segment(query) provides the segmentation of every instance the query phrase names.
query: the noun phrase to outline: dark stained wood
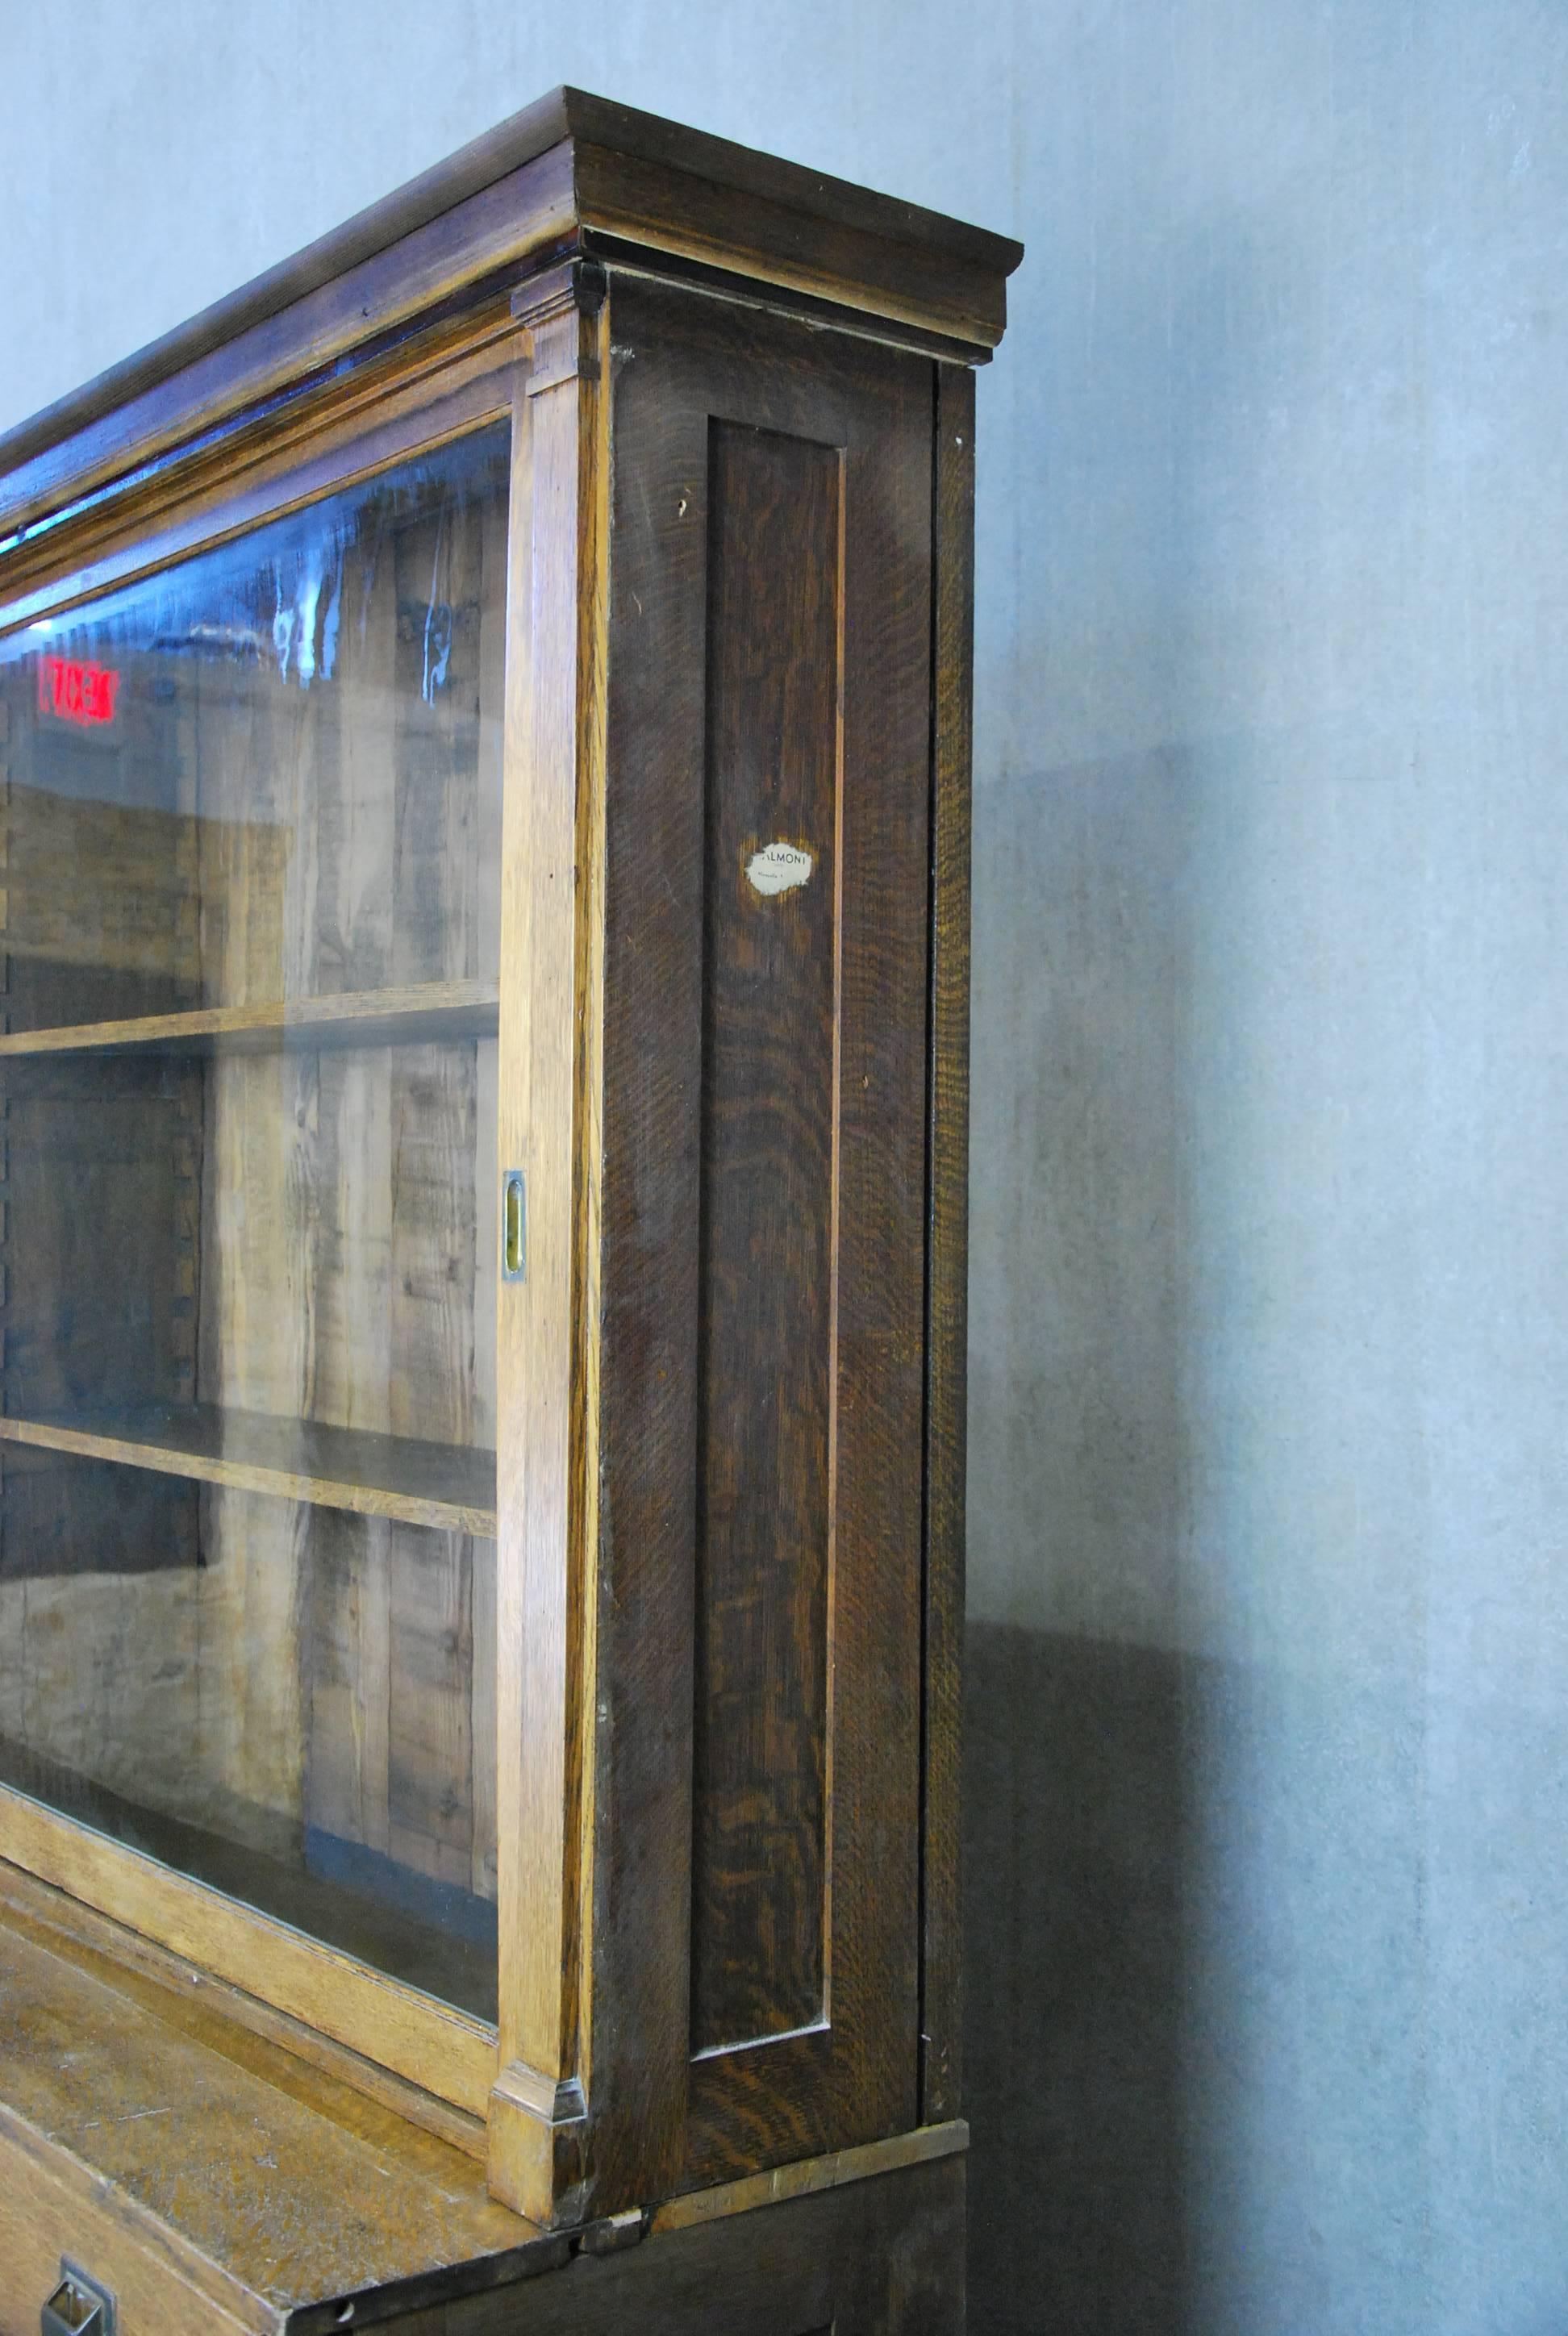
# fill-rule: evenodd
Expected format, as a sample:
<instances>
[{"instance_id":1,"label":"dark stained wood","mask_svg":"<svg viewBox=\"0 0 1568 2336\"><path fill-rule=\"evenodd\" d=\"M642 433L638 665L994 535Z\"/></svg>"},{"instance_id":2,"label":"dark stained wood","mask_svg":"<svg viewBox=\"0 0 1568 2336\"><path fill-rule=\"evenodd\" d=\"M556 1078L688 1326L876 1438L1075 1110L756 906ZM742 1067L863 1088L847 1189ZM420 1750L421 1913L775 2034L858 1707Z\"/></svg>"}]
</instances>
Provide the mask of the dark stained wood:
<instances>
[{"instance_id":1,"label":"dark stained wood","mask_svg":"<svg viewBox=\"0 0 1568 2336\"><path fill-rule=\"evenodd\" d=\"M928 1272L920 2116L926 2123L958 2115L961 2098L961 1982L960 1772L966 1474L969 926L975 381L967 369L937 367L934 452L934 554L930 1202Z\"/></svg>"},{"instance_id":2,"label":"dark stained wood","mask_svg":"<svg viewBox=\"0 0 1568 2336\"><path fill-rule=\"evenodd\" d=\"M703 2051L808 2027L823 2017L826 1974L826 1695L833 1288L833 1110L842 545L841 459L837 448L717 421L709 434L705 1019L702 1105L699 1484L693 1875L693 2050ZM757 854L782 842L804 856L805 881L768 893L747 872Z\"/></svg>"},{"instance_id":3,"label":"dark stained wood","mask_svg":"<svg viewBox=\"0 0 1568 2336\"><path fill-rule=\"evenodd\" d=\"M759 279L951 336L981 355L1002 336L1006 277L1022 256L1012 240L571 89L561 89L164 338L0 439L0 529L25 528L71 495L144 469L172 446L225 424L367 345L375 347L459 287L482 286L586 227L691 258L726 253Z\"/></svg>"},{"instance_id":4,"label":"dark stained wood","mask_svg":"<svg viewBox=\"0 0 1568 2336\"><path fill-rule=\"evenodd\" d=\"M1006 247L987 236L985 262L945 248L950 232L957 241L977 233L952 221L938 220L936 237L890 236L844 217L823 217L812 201L820 180L789 172L790 190L803 200L781 202L778 193L739 183L739 170L708 178L687 156L677 161L608 148L579 131L573 157L579 221L645 249L730 267L774 289L785 303L792 293L831 301L856 314L876 316L892 336L901 323L966 343L971 355L982 355L1000 338L1005 324ZM899 207L904 227L922 217L911 207Z\"/></svg>"},{"instance_id":5,"label":"dark stained wood","mask_svg":"<svg viewBox=\"0 0 1568 2336\"><path fill-rule=\"evenodd\" d=\"M690 2199L637 2245L644 2223L550 2237L488 2201L473 2161L342 2080L233 2021L195 1990L181 1994L58 1924L36 1884L11 1893L0 1868L0 2326L30 2328L66 2251L117 2291L124 2326L194 2336L215 2326L307 2335L347 2325L385 2325L425 2336L482 2336L492 2330L607 2332L629 2324L677 2336L742 2328L794 2335L830 2325L841 2336L946 2336L961 2327L962 2127L791 2169L772 2204L755 2187Z\"/></svg>"},{"instance_id":6,"label":"dark stained wood","mask_svg":"<svg viewBox=\"0 0 1568 2336\"><path fill-rule=\"evenodd\" d=\"M0 1420L0 1440L111 1461L185 1478L426 1525L494 1536L494 1452L355 1430L208 1404L150 1406L43 1417L7 1416Z\"/></svg>"},{"instance_id":7,"label":"dark stained wood","mask_svg":"<svg viewBox=\"0 0 1568 2336\"><path fill-rule=\"evenodd\" d=\"M954 2155L814 2194L653 2235L630 2250L599 2256L585 2246L566 2269L518 2290L437 2307L392 2322L399 2336L624 2336L634 2329L638 2336L963 2336L964 2307L965 2159Z\"/></svg>"},{"instance_id":8,"label":"dark stained wood","mask_svg":"<svg viewBox=\"0 0 1568 2336\"><path fill-rule=\"evenodd\" d=\"M955 2168L867 2179L958 2101L958 1758L961 1636L973 385L999 333L1016 245L567 90L0 445L0 642L44 616L122 675L113 734L73 735L14 654L0 686L0 1846L102 1925L44 1960L179 1996L209 1971L251 2040L229 2059L318 2033L316 2085L428 2100L498 2202L582 2235L366 2272L263 2299L137 2185L135 2145L102 2182L68 2134L42 2146L0 2066L0 2257L8 2138L30 2232L71 2209L120 2259L144 2322L310 2329L400 2320L432 2335L516 2325L526 2277L539 2325L848 2336L957 2325ZM500 422L430 494L394 477L344 501L327 579L298 566L307 505ZM209 543L258 535L239 620L179 613ZM525 1270L500 1273L500 1168L527 1177ZM213 2129L248 2232L271 2203L222 2118ZM76 606L151 577L151 631ZM853 2157L862 2211L792 2192L841 2180ZM180 2306L136 2286L161 2247ZM317 671L289 663L330 606Z\"/></svg>"},{"instance_id":9,"label":"dark stained wood","mask_svg":"<svg viewBox=\"0 0 1568 2336\"><path fill-rule=\"evenodd\" d=\"M600 1505L597 1565L592 2000L616 2015L596 2019L592 2038L593 2162L599 2201L611 2209L665 2195L678 2185L685 2146L688 2047L698 1257L696 1211L701 1119L706 453L643 360L657 344L624 340L638 321L609 305L610 424L615 446L608 604L607 802L615 810L605 834L599 1398Z\"/></svg>"},{"instance_id":10,"label":"dark stained wood","mask_svg":"<svg viewBox=\"0 0 1568 2336\"><path fill-rule=\"evenodd\" d=\"M637 547L631 566L612 569L610 792L635 785L640 813L611 837L607 1016L604 1459L608 1516L624 1519L621 1469L635 1454L638 1533L607 1544L617 1604L647 1596L654 1568L690 1580L696 1539L687 1488L697 1462L701 1390L695 1319L705 1241L700 1194L703 914L696 889L710 857L691 774L709 767L709 700L689 682L708 618L713 423L842 453L845 782L837 842L839 1074L834 1340L831 1734L776 1744L793 1818L807 1808L815 1759L830 1781L833 1890L824 1919L828 2026L692 2062L685 2180L694 2183L913 2122L917 2060L919 1700L925 1169L931 382L920 361L640 282L611 287L618 542ZM759 788L783 742L769 727L787 703L796 747L810 737L819 670L805 657L780 701L777 660L759 633L747 717ZM780 1359L767 1341L724 1398L726 1422L765 1445ZM766 1634L734 1631L713 1649L731 1669L705 1675L704 1696L765 1696ZM771 1054L756 1068L758 1128L766 1128L765 1084L782 1114L813 1108ZM777 1976L730 1952L729 2002L767 2003ZM751 1925L754 1954L766 1941L755 1888L745 1881L730 1945ZM745 961L714 968L743 976L736 998L709 1007L710 1037L745 1006ZM814 1594L809 1571L772 1611L803 1621ZM671 1824L667 1903L680 1902L683 1836ZM766 1260L803 1276L810 1243L792 1259L774 1223ZM761 1870L756 1846L737 1836L726 1853L737 1874ZM678 1737L652 1741L661 1776L677 1774ZM623 1217L611 1203L634 1173L650 1183ZM662 1988L678 1983L684 1960L671 1935ZM755 906L799 915L798 891ZM812 783L774 765L774 785L808 787ZM664 1098L662 1125L646 1120L652 1095ZM618 1305L638 1334L617 1338Z\"/></svg>"},{"instance_id":11,"label":"dark stained wood","mask_svg":"<svg viewBox=\"0 0 1568 2336\"><path fill-rule=\"evenodd\" d=\"M580 250L587 258L624 277L630 275L652 275L664 283L683 284L734 305L807 319L837 332L871 339L946 362L970 365L989 362L990 350L979 350L957 335L842 305L842 301L794 286L787 287L757 279L723 263L724 247L710 238L694 239L695 250L647 248L629 237L587 226L579 231Z\"/></svg>"}]
</instances>

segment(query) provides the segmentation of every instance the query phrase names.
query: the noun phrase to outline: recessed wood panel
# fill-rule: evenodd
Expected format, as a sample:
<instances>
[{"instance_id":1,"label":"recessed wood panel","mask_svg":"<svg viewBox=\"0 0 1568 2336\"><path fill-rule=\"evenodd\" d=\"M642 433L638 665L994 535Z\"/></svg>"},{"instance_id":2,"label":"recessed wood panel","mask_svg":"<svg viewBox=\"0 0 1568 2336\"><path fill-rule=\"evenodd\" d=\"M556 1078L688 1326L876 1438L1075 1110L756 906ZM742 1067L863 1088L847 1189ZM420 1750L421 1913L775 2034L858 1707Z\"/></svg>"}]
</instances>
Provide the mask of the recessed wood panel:
<instances>
[{"instance_id":1,"label":"recessed wood panel","mask_svg":"<svg viewBox=\"0 0 1568 2336\"><path fill-rule=\"evenodd\" d=\"M689 2006L685 2086L661 2073L660 2112L683 2117L687 2185L894 2132L914 2121L917 2068L931 596L931 369L918 361L693 296L611 278L616 526L611 579L606 1065L600 1662L636 1660L643 1696L600 1693L599 1797L609 1833L595 1980L648 2020L596 2029L592 2107L647 2096L650 2054L666 2052L672 2000ZM657 1875L663 1908L684 1888L690 1955L624 1924L623 1906ZM682 1741L677 1651L661 1633L683 1581L697 1601L690 1736ZM665 1800L657 1860L623 1815L650 1809L653 1780L691 1811L689 1837Z\"/></svg>"},{"instance_id":2,"label":"recessed wood panel","mask_svg":"<svg viewBox=\"0 0 1568 2336\"><path fill-rule=\"evenodd\" d=\"M701 2051L805 2027L823 2017L826 1988L826 1680L832 1374L836 831L840 676L841 465L837 448L716 420L709 443L707 788L701 1239L698 1580L693 1866L693 2049Z\"/></svg>"}]
</instances>

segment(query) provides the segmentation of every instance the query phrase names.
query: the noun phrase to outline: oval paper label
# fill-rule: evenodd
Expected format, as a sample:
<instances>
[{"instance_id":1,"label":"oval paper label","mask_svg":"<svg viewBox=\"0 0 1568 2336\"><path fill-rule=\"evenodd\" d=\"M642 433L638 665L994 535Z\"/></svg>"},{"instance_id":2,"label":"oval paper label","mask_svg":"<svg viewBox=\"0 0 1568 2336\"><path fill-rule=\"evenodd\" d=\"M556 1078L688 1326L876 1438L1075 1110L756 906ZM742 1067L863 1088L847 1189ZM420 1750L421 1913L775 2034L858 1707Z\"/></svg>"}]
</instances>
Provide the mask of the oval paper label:
<instances>
[{"instance_id":1,"label":"oval paper label","mask_svg":"<svg viewBox=\"0 0 1568 2336\"><path fill-rule=\"evenodd\" d=\"M772 896L807 883L814 865L813 853L783 841L776 841L757 851L747 864L746 876L758 894Z\"/></svg>"}]
</instances>

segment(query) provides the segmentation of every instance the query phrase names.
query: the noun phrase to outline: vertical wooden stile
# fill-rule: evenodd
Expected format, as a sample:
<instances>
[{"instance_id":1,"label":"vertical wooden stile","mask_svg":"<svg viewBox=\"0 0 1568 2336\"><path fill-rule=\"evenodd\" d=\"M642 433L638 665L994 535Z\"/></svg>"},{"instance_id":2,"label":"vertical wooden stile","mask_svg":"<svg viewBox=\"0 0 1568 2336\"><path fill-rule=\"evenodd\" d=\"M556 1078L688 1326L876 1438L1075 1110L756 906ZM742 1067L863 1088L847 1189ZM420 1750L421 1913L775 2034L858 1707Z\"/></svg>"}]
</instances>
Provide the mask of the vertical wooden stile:
<instances>
[{"instance_id":1,"label":"vertical wooden stile","mask_svg":"<svg viewBox=\"0 0 1568 2336\"><path fill-rule=\"evenodd\" d=\"M541 2224L576 2219L583 2175L589 1900L585 1844L591 1827L592 1582L597 1475L595 1381L599 1113L598 968L602 959L604 420L600 394L603 318L597 272L574 264L519 292L513 308L531 333L533 358L515 397L502 901L499 1170L521 1169L527 1183L524 1271L501 1285L498 1329L498 1881L500 1920L500 2070L490 2109L489 2175L492 2195Z\"/></svg>"}]
</instances>

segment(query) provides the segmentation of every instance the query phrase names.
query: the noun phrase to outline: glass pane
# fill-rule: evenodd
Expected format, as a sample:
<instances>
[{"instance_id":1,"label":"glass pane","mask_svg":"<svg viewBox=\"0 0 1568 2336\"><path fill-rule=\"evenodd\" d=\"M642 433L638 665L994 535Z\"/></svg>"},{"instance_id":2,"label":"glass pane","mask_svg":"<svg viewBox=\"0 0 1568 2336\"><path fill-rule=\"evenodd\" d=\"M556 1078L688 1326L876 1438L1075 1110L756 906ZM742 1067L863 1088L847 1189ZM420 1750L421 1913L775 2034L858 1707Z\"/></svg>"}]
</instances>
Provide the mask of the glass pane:
<instances>
[{"instance_id":1,"label":"glass pane","mask_svg":"<svg viewBox=\"0 0 1568 2336\"><path fill-rule=\"evenodd\" d=\"M0 1377L0 1777L482 2016L494 2017L493 1595L501 716L509 432L477 433L0 647L5 892L0 942L5 1329Z\"/></svg>"},{"instance_id":2,"label":"glass pane","mask_svg":"<svg viewBox=\"0 0 1568 2336\"><path fill-rule=\"evenodd\" d=\"M498 950L501 676L509 428L502 423L94 602L0 640L0 706L9 729L9 1028L17 1031L209 1008L251 1008L433 983L494 982Z\"/></svg>"},{"instance_id":3,"label":"glass pane","mask_svg":"<svg viewBox=\"0 0 1568 2336\"><path fill-rule=\"evenodd\" d=\"M53 1516L69 1503L79 1523L119 1496L127 1532L112 1568L97 1566L84 1549L79 1571L5 1569L0 1781L481 2018L496 2018L494 1649L494 1543L79 1460L53 1467L41 1488ZM6 1507L35 1488L35 1472L8 1479Z\"/></svg>"}]
</instances>

